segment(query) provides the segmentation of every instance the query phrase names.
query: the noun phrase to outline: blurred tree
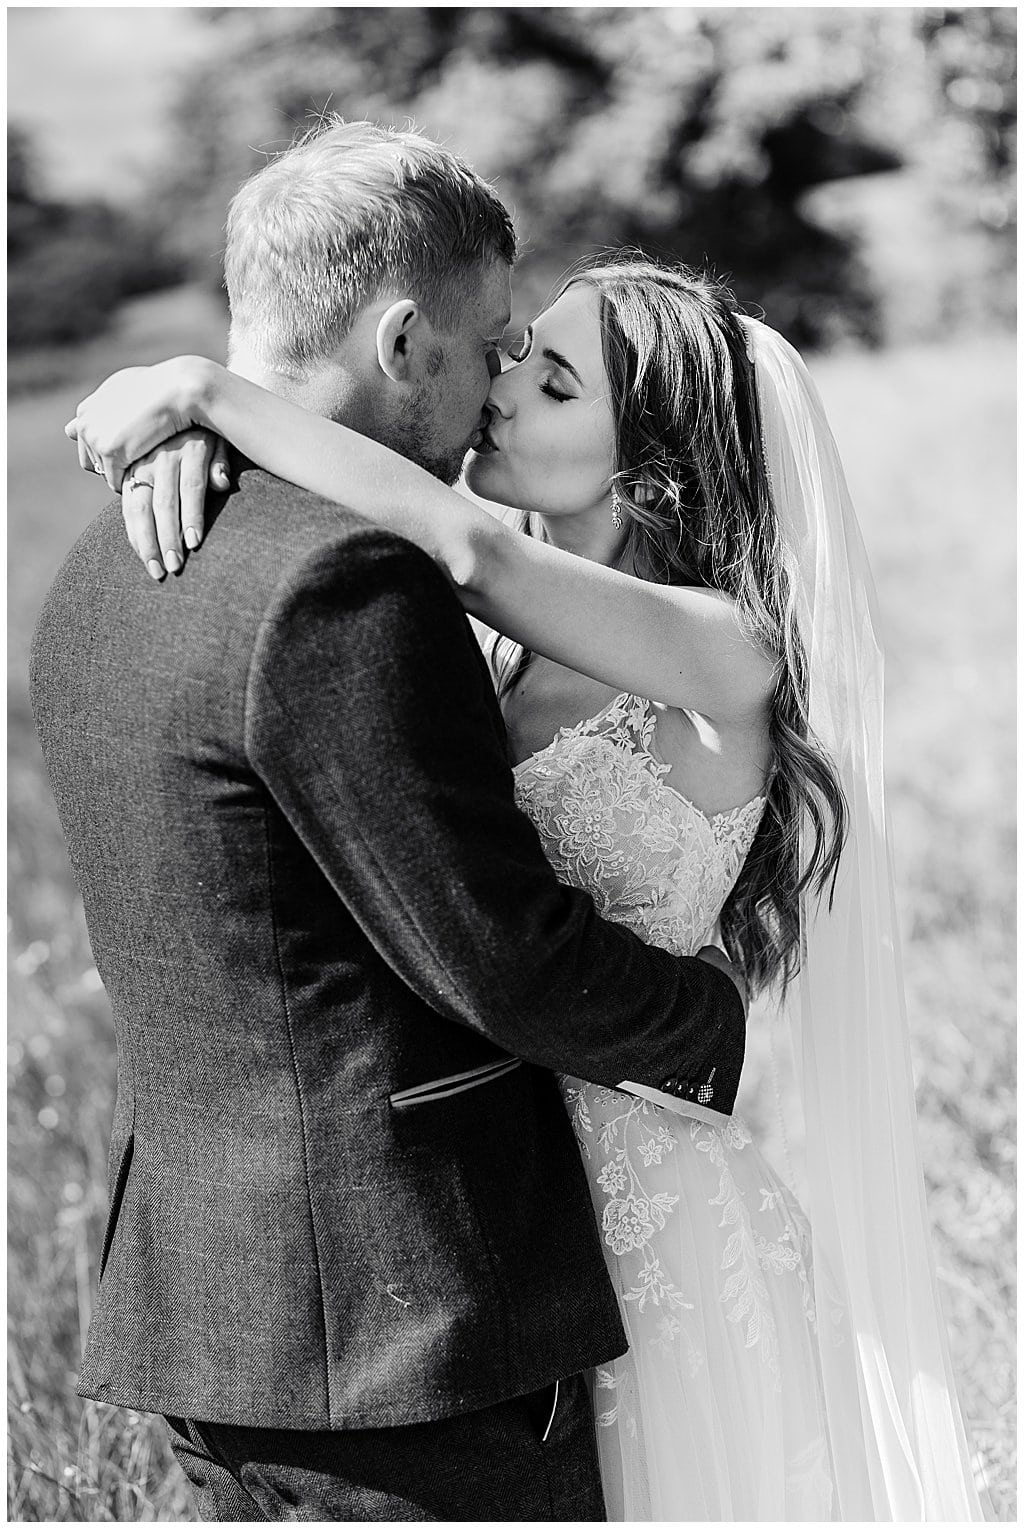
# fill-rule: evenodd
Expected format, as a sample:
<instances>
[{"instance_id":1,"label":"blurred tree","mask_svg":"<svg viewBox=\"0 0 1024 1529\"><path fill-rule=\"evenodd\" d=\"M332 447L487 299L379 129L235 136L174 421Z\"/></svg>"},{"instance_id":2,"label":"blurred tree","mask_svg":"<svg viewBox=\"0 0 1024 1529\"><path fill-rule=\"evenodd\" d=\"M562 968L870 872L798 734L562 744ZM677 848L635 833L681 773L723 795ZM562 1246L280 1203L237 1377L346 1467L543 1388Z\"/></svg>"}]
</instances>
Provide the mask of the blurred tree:
<instances>
[{"instance_id":1,"label":"blurred tree","mask_svg":"<svg viewBox=\"0 0 1024 1529\"><path fill-rule=\"evenodd\" d=\"M937 200L948 223L965 241L972 266L972 286L989 294L984 303L1012 323L1015 301L1016 205L1016 9L988 7L968 10L926 10L921 28L934 85L938 130L929 143L927 161ZM973 305L952 293L953 305L969 311Z\"/></svg>"},{"instance_id":2,"label":"blurred tree","mask_svg":"<svg viewBox=\"0 0 1024 1529\"><path fill-rule=\"evenodd\" d=\"M48 200L41 187L29 135L15 123L8 127L7 186L8 268L8 343L15 350L50 343L81 340L101 331L122 299L180 280L181 270L170 258L156 229L136 217L100 202L64 203Z\"/></svg>"},{"instance_id":3,"label":"blurred tree","mask_svg":"<svg viewBox=\"0 0 1024 1529\"><path fill-rule=\"evenodd\" d=\"M882 308L853 225L829 226L814 212L813 188L845 178L878 175L932 156L952 162L955 136L944 132L959 112L969 141L985 145L988 158L959 149L956 170L980 187L1009 186L1013 17L1009 11L753 8L224 8L208 10L212 46L178 102L176 165L164 200L167 234L192 269L211 277L218 268L226 205L239 182L325 110L397 123L410 119L461 153L489 178L515 212L526 250L520 271L521 312L535 305L566 263L597 248L636 244L655 256L714 263L747 303L764 305L775 323L801 345L883 337Z\"/></svg>"},{"instance_id":4,"label":"blurred tree","mask_svg":"<svg viewBox=\"0 0 1024 1529\"><path fill-rule=\"evenodd\" d=\"M37 172L28 135L14 123L8 129L7 156L7 221L8 255L14 258L32 244L45 217L45 213L36 196Z\"/></svg>"},{"instance_id":5,"label":"blurred tree","mask_svg":"<svg viewBox=\"0 0 1024 1529\"><path fill-rule=\"evenodd\" d=\"M947 131L956 137L962 159L960 180L971 182L977 219L998 231L1015 222L1013 176L1016 158L1016 15L1014 7L984 8L967 10L926 9L920 26L938 86L950 108Z\"/></svg>"}]
</instances>

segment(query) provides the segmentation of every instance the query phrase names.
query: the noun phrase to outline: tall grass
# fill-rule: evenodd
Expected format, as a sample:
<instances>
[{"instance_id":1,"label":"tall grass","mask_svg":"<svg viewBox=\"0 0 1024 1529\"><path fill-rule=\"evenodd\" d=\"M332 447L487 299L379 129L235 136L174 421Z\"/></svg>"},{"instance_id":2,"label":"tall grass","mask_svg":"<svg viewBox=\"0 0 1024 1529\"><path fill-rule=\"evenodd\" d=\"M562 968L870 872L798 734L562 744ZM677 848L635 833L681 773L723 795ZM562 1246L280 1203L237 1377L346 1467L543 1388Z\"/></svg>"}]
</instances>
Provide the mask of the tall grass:
<instances>
[{"instance_id":1,"label":"tall grass","mask_svg":"<svg viewBox=\"0 0 1024 1529\"><path fill-rule=\"evenodd\" d=\"M1013 591L1013 350L996 338L878 355L833 357L815 366L848 467L875 568L887 630L890 799L897 848L908 985L929 1200L955 1365L982 1472L1002 1518L1014 1518L1013 1317ZM30 722L25 671L30 630L46 587L81 526L102 501L101 485L80 473L59 429L91 382L114 367L180 350L221 354L221 314L208 298L187 290L131 305L114 335L75 353L37 358L20 375L31 389L14 400L10 415L10 664L9 1347L9 1516L15 1520L187 1519L192 1513L184 1485L155 1419L78 1401L73 1388L92 1297L106 1207L106 1151L116 1069L112 1031Z\"/></svg>"},{"instance_id":2,"label":"tall grass","mask_svg":"<svg viewBox=\"0 0 1024 1529\"><path fill-rule=\"evenodd\" d=\"M81 905L73 886L29 712L26 669L32 626L46 589L70 545L107 496L101 483L82 474L60 430L82 395L110 370L183 350L222 355L223 316L215 299L188 289L129 304L112 335L73 350L52 349L14 358L9 377L16 390L9 412L9 1026L9 1211L8 1302L9 1516L17 1520L191 1519L192 1502L157 1419L78 1400L73 1391L88 1319L106 1213L106 1155L117 1063L108 1006L91 957Z\"/></svg>"}]
</instances>

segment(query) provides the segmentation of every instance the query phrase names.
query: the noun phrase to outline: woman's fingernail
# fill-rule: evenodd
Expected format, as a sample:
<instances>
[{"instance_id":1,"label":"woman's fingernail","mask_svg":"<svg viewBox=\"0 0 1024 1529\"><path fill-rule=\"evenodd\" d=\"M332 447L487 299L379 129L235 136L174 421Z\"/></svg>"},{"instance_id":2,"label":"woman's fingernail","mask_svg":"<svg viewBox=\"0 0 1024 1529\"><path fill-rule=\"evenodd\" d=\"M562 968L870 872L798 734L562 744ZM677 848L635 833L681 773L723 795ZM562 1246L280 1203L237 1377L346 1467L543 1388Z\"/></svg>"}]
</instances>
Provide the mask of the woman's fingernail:
<instances>
[{"instance_id":1,"label":"woman's fingernail","mask_svg":"<svg viewBox=\"0 0 1024 1529\"><path fill-rule=\"evenodd\" d=\"M167 550L162 553L163 563L169 573L175 574L180 570L183 565L182 560L178 553L173 550Z\"/></svg>"},{"instance_id":2,"label":"woman's fingernail","mask_svg":"<svg viewBox=\"0 0 1024 1529\"><path fill-rule=\"evenodd\" d=\"M184 532L184 540L189 550L194 550L198 547L200 540L198 531L193 527L187 527Z\"/></svg>"},{"instance_id":3,"label":"woman's fingernail","mask_svg":"<svg viewBox=\"0 0 1024 1529\"><path fill-rule=\"evenodd\" d=\"M165 570L163 565L158 559L154 558L148 561L146 565L148 572L153 579L159 581L165 576Z\"/></svg>"}]
</instances>

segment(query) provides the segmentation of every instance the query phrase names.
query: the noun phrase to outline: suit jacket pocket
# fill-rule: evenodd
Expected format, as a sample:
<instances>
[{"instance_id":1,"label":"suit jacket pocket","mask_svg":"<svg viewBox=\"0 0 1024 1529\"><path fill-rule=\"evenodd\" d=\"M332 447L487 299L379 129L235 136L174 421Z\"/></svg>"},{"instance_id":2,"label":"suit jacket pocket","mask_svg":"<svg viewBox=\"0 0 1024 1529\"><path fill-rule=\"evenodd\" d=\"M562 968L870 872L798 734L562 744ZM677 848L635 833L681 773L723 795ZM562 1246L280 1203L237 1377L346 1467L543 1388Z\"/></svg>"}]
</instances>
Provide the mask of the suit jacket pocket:
<instances>
[{"instance_id":1,"label":"suit jacket pocket","mask_svg":"<svg viewBox=\"0 0 1024 1529\"><path fill-rule=\"evenodd\" d=\"M515 1058L502 1058L497 1062L456 1075L442 1075L389 1097L390 1138L401 1158L431 1156L440 1161L463 1157L503 1160L514 1149L524 1122L532 1122L537 1105L538 1070ZM553 1077L542 1073L543 1084L552 1090L555 1105L562 1111Z\"/></svg>"},{"instance_id":2,"label":"suit jacket pocket","mask_svg":"<svg viewBox=\"0 0 1024 1529\"><path fill-rule=\"evenodd\" d=\"M102 1280L112 1245L130 1172L134 1150L134 1131L128 1137L123 1148L115 1179L107 1221L99 1267L99 1280Z\"/></svg>"},{"instance_id":3,"label":"suit jacket pocket","mask_svg":"<svg viewBox=\"0 0 1024 1529\"><path fill-rule=\"evenodd\" d=\"M390 1105L396 1109L407 1109L434 1102L466 1092L498 1079L522 1066L521 1060L513 1057L506 1057L467 1071L430 1080L410 1088L393 1093L389 1097Z\"/></svg>"}]
</instances>

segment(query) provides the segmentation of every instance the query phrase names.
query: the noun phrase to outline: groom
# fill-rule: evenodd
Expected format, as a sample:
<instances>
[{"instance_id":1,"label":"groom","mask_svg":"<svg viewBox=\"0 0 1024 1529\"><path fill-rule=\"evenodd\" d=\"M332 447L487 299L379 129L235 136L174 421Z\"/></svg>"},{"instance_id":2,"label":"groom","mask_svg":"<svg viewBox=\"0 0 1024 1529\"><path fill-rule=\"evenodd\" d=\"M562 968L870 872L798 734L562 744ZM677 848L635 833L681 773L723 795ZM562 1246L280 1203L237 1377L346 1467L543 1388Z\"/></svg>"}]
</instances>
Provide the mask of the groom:
<instances>
[{"instance_id":1,"label":"groom","mask_svg":"<svg viewBox=\"0 0 1024 1529\"><path fill-rule=\"evenodd\" d=\"M743 1006L729 977L705 961L677 959L598 919L589 897L558 884L514 798L503 728L485 665L444 575L414 547L242 462L236 490L217 505L202 553L179 581L150 582L125 542L116 505L89 527L58 575L37 626L32 663L33 709L118 1035L118 1092L111 1148L111 1207L79 1391L90 1398L162 1414L205 1518L592 1520L604 1517L585 1371L626 1349L578 1151L553 1073L566 1072L612 1086L624 1078L731 1111L743 1056ZM451 155L417 136L339 123L269 164L234 199L227 235L232 364L272 389L379 438L452 482L482 414L497 337L507 323L514 231L490 189Z\"/></svg>"}]
</instances>

